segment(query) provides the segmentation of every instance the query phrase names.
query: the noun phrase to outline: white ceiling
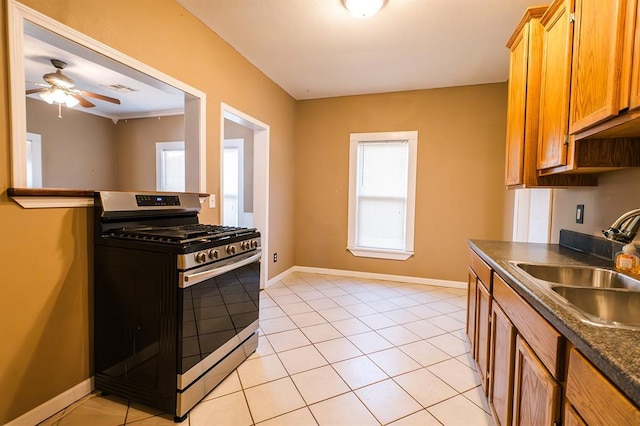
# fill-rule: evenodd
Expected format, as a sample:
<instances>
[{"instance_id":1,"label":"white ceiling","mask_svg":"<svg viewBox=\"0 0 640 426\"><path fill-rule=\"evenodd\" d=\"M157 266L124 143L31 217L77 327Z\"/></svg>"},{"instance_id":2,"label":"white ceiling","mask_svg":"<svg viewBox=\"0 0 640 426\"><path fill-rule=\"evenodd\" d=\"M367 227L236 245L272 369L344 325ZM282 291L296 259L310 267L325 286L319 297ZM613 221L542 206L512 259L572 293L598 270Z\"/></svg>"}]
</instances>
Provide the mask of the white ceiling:
<instances>
[{"instance_id":1,"label":"white ceiling","mask_svg":"<svg viewBox=\"0 0 640 426\"><path fill-rule=\"evenodd\" d=\"M347 12L340 0L176 0L297 100L306 99L490 83L506 81L508 76L508 52L505 45L528 6L538 5L545 0L386 0L383 9L370 19L356 19Z\"/></svg>"}]
</instances>

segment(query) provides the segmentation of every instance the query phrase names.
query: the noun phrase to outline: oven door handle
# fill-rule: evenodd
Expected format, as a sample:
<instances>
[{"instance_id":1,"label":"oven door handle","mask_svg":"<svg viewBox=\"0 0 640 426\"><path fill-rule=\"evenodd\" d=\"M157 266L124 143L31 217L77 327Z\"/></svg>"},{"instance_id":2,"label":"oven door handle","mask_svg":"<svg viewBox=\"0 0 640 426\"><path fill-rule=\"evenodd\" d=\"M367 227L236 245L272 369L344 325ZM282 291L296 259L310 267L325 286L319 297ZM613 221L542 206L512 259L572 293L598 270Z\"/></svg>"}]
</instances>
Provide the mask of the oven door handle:
<instances>
[{"instance_id":1,"label":"oven door handle","mask_svg":"<svg viewBox=\"0 0 640 426\"><path fill-rule=\"evenodd\" d=\"M196 273L188 274L180 274L181 278L179 284L180 288L186 288L201 282L221 275L236 269L242 267L260 260L262 256L262 251L260 250L255 254L242 260L219 267Z\"/></svg>"}]
</instances>

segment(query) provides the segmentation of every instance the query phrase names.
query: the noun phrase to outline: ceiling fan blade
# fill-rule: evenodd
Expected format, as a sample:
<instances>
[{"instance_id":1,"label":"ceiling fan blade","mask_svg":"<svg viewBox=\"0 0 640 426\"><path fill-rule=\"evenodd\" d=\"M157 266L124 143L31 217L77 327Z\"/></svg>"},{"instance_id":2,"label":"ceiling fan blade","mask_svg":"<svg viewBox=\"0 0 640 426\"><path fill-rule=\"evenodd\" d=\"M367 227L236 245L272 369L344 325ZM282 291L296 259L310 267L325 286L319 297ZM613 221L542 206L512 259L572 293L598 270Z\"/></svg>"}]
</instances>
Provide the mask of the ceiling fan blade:
<instances>
[{"instance_id":1,"label":"ceiling fan blade","mask_svg":"<svg viewBox=\"0 0 640 426\"><path fill-rule=\"evenodd\" d=\"M77 94L73 93L71 93L71 96L78 100L81 106L87 108L95 107L95 105L81 96Z\"/></svg>"},{"instance_id":2,"label":"ceiling fan blade","mask_svg":"<svg viewBox=\"0 0 640 426\"><path fill-rule=\"evenodd\" d=\"M114 98L99 94L91 92L85 91L80 90L81 94L87 96L102 100L108 102L109 102L120 105L121 103L119 99Z\"/></svg>"},{"instance_id":3,"label":"ceiling fan blade","mask_svg":"<svg viewBox=\"0 0 640 426\"><path fill-rule=\"evenodd\" d=\"M49 88L37 88L35 89L31 89L26 91L26 95L43 93L49 91Z\"/></svg>"}]
</instances>

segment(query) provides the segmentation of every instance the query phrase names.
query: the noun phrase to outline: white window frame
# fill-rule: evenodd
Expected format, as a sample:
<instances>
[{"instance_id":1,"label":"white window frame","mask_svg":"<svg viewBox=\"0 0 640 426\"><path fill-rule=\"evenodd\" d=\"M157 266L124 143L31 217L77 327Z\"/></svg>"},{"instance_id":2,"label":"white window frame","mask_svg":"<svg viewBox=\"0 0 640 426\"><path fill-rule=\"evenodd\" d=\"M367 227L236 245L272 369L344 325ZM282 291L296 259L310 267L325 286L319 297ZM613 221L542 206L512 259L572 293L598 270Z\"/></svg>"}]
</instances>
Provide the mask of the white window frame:
<instances>
[{"instance_id":1,"label":"white window frame","mask_svg":"<svg viewBox=\"0 0 640 426\"><path fill-rule=\"evenodd\" d=\"M183 141L175 141L171 142L156 142L156 191L167 191L163 183L165 181L164 177L165 173L165 169L163 159L163 153L166 151L183 151L186 155L185 142ZM180 192L184 192L186 189L186 175L185 177L185 188Z\"/></svg>"},{"instance_id":2,"label":"white window frame","mask_svg":"<svg viewBox=\"0 0 640 426\"><path fill-rule=\"evenodd\" d=\"M401 131L398 132L350 133L349 172L348 237L347 248L354 256L395 260L405 260L414 255L415 203L418 131ZM358 149L360 143L369 142L386 142L389 141L407 141L409 145L405 228L405 246L403 250L360 247L356 246L357 195Z\"/></svg>"}]
</instances>

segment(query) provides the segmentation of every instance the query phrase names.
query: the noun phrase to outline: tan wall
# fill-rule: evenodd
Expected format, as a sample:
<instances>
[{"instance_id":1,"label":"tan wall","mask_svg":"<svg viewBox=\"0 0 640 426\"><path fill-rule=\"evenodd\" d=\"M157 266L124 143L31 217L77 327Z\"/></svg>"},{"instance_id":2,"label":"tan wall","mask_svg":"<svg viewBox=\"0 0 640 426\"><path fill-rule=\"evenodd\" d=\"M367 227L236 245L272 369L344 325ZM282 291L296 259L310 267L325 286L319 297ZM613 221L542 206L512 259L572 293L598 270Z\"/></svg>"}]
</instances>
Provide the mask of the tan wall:
<instances>
[{"instance_id":1,"label":"tan wall","mask_svg":"<svg viewBox=\"0 0 640 426\"><path fill-rule=\"evenodd\" d=\"M554 190L552 225L552 241L557 242L560 229L568 229L587 234L602 236L601 230L606 229L623 213L633 209L640 208L640 169L627 169L601 174L598 178L598 186L589 188L559 189ZM583 224L575 224L575 213L577 204L583 204L585 208ZM640 236L636 240L640 240Z\"/></svg>"},{"instance_id":2,"label":"tan wall","mask_svg":"<svg viewBox=\"0 0 640 426\"><path fill-rule=\"evenodd\" d=\"M185 140L184 121L184 115L162 117L122 120L117 123L118 135L118 190L156 190L156 142L173 142Z\"/></svg>"},{"instance_id":3,"label":"tan wall","mask_svg":"<svg viewBox=\"0 0 640 426\"><path fill-rule=\"evenodd\" d=\"M25 210L6 197L6 188L10 186L10 125L7 54L0 54L0 250L1 290L0 297L0 322L3 326L0 350L0 389L4 390L0 403L0 424L3 424L76 385L91 376L90 351L91 286L90 282L91 242L87 235L89 209L71 209L65 208ZM207 191L219 194L219 174L220 102L224 102L270 126L270 247L279 253L279 262L271 267L270 275L275 276L293 265L294 179L293 156L295 101L227 44L173 0L114 0L107 2L88 2L84 0L24 0L25 4L128 55L207 93ZM6 17L7 0L0 0L0 32L2 39L0 51L7 52ZM205 207L200 219L207 223L218 223L218 210Z\"/></svg>"},{"instance_id":4,"label":"tan wall","mask_svg":"<svg viewBox=\"0 0 640 426\"><path fill-rule=\"evenodd\" d=\"M27 98L27 132L42 134L43 188L112 189L117 189L117 130L113 122L109 119L82 112L81 107L71 109L62 107L62 118L58 118L58 106Z\"/></svg>"},{"instance_id":5,"label":"tan wall","mask_svg":"<svg viewBox=\"0 0 640 426\"><path fill-rule=\"evenodd\" d=\"M431 90L313 100L300 102L296 124L296 265L371 272L448 280L466 281L468 255L466 242L468 238L501 239L505 236L505 219L504 155L506 108L506 83ZM378 260L354 257L347 251L348 173L349 133L356 132L407 131L418 130L418 157L415 238L415 255L407 261Z\"/></svg>"}]
</instances>

